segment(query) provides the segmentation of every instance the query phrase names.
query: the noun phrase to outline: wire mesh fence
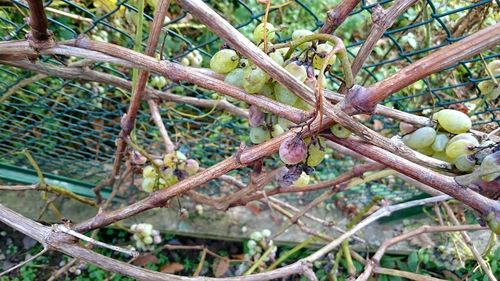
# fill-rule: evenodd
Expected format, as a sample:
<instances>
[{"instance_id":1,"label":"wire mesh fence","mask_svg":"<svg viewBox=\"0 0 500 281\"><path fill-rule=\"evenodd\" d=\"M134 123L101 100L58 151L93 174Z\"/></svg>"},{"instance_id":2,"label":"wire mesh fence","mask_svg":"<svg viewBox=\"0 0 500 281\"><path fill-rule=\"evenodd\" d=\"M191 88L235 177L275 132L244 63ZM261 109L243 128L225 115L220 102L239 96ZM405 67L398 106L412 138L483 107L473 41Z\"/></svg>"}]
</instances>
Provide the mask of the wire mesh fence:
<instances>
[{"instance_id":1,"label":"wire mesh fence","mask_svg":"<svg viewBox=\"0 0 500 281\"><path fill-rule=\"evenodd\" d=\"M92 184L96 183L109 173L115 149L115 140L120 130L120 118L126 111L131 92L111 85L45 76L17 68L0 65L0 159L3 164L29 168L29 164L19 152L28 148L44 171ZM429 1L419 1L401 16L391 28L386 31L358 76L357 83L367 85L380 81L433 51L456 41L500 19L499 3L489 0ZM485 62L478 56L461 62L408 87L389 98L383 103L397 109L428 116L440 108L459 107L468 111L477 127L500 125L498 101L485 100L476 85L481 81L491 79L485 71L485 63L500 57L500 46L483 54ZM246 121L214 108L201 108L186 104L166 103L160 109L166 127L181 151L201 161L202 166L210 166L235 152L241 140L248 142L248 127ZM131 48L134 44L136 5L135 1L83 0L78 1L52 0L46 3L51 30L57 40L67 40L85 36ZM202 66L207 66L210 57L224 42L174 3L169 7L169 18L165 20L158 51L162 58L190 64L194 56ZM279 27L279 41L288 40L292 31L301 28L316 30L321 27L327 10L335 6L340 1L273 1L268 20ZM372 9L378 4L387 9L394 1L363 1L336 32L345 41L352 60L370 31ZM248 36L263 17L265 6L256 1L227 0L207 2L243 33ZM29 28L24 19L28 13L27 6L23 1L15 0L0 8L0 37L2 41L24 39ZM415 196L419 191L397 181L379 181L348 192L345 198L365 198L369 201L377 194L398 202ZM137 137L139 144L155 154L161 151L161 138L159 132L150 119L148 107L143 104L137 123ZM314 175L319 179L331 178L357 163L353 159L342 157L334 152ZM161 90L175 94L207 99L221 99L217 94L186 84L166 83ZM385 135L395 134L396 122L375 115L364 121ZM129 70L105 63L94 63L89 68L127 79L131 77ZM63 65L73 62L74 58L42 56L41 61L56 65ZM333 69L327 86L334 90L340 85L341 79ZM144 30L152 19L154 0L147 1ZM142 42L147 42L147 31Z\"/></svg>"}]
</instances>

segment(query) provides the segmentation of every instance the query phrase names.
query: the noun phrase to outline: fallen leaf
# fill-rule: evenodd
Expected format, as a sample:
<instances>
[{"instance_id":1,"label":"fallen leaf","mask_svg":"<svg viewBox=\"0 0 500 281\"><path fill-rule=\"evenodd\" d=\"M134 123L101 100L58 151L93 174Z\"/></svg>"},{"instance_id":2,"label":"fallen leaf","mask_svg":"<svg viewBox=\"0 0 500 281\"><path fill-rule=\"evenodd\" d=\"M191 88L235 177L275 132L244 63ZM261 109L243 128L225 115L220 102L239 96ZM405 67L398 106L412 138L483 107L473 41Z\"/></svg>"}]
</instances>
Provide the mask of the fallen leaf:
<instances>
[{"instance_id":1,"label":"fallen leaf","mask_svg":"<svg viewBox=\"0 0 500 281\"><path fill-rule=\"evenodd\" d=\"M225 258L221 259L222 258L217 258L214 262L213 266L214 276L218 278L219 277L223 276L227 271L229 268L229 259Z\"/></svg>"},{"instance_id":2,"label":"fallen leaf","mask_svg":"<svg viewBox=\"0 0 500 281\"><path fill-rule=\"evenodd\" d=\"M182 264L178 263L169 263L171 264L167 264L163 265L160 269L160 272L173 274L174 273L181 271L185 268L184 267Z\"/></svg>"},{"instance_id":3,"label":"fallen leaf","mask_svg":"<svg viewBox=\"0 0 500 281\"><path fill-rule=\"evenodd\" d=\"M132 263L135 265L139 266L143 266L149 263L150 263L154 264L158 262L158 258L154 255L151 253L143 253L145 254L140 254Z\"/></svg>"}]
</instances>

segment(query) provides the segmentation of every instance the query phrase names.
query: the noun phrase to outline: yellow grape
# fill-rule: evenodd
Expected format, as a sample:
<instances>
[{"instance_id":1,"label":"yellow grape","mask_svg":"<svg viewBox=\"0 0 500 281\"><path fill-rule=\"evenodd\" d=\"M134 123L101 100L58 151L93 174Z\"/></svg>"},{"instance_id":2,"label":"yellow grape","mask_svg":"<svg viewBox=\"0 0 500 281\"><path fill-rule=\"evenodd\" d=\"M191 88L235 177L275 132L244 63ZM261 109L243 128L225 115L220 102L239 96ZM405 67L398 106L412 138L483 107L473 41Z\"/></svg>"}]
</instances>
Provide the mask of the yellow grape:
<instances>
[{"instance_id":1,"label":"yellow grape","mask_svg":"<svg viewBox=\"0 0 500 281\"><path fill-rule=\"evenodd\" d=\"M261 126L259 127L251 128L250 131L250 138L251 142L255 144L259 144L271 138L268 130L265 128Z\"/></svg>"},{"instance_id":2,"label":"yellow grape","mask_svg":"<svg viewBox=\"0 0 500 281\"><path fill-rule=\"evenodd\" d=\"M458 140L448 144L446 148L446 154L449 158L454 159L462 155L468 155L472 153L472 149L474 146L474 144L467 140Z\"/></svg>"},{"instance_id":3,"label":"yellow grape","mask_svg":"<svg viewBox=\"0 0 500 281\"><path fill-rule=\"evenodd\" d=\"M317 46L316 50L316 54L314 55L312 64L314 68L320 70L325 59L328 54L333 50L333 46L327 43L322 43ZM329 59L328 65L332 65L335 61L335 55L333 55L330 60Z\"/></svg>"},{"instance_id":4,"label":"yellow grape","mask_svg":"<svg viewBox=\"0 0 500 281\"><path fill-rule=\"evenodd\" d=\"M475 165L475 161L472 159L471 159L466 155L460 155L455 159L454 164L457 169L464 172L470 172L474 170Z\"/></svg>"},{"instance_id":5,"label":"yellow grape","mask_svg":"<svg viewBox=\"0 0 500 281\"><path fill-rule=\"evenodd\" d=\"M431 145L434 141L436 136L436 132L433 128L429 127L422 127L410 134L405 138L405 144L409 146L410 148L415 149L422 149Z\"/></svg>"},{"instance_id":6,"label":"yellow grape","mask_svg":"<svg viewBox=\"0 0 500 281\"><path fill-rule=\"evenodd\" d=\"M302 82L306 80L307 76L307 71L305 67L300 63L296 61L290 63L285 66L285 70L286 70L296 78Z\"/></svg>"},{"instance_id":7,"label":"yellow grape","mask_svg":"<svg viewBox=\"0 0 500 281\"><path fill-rule=\"evenodd\" d=\"M467 132L472 126L472 122L468 115L460 111L449 109L444 109L436 113L436 118L440 126L445 130L451 133L455 134L459 134Z\"/></svg>"},{"instance_id":8,"label":"yellow grape","mask_svg":"<svg viewBox=\"0 0 500 281\"><path fill-rule=\"evenodd\" d=\"M310 176L308 175L304 172L302 172L300 176L297 180L294 181L292 185L296 187L304 187L308 185L310 181Z\"/></svg>"},{"instance_id":9,"label":"yellow grape","mask_svg":"<svg viewBox=\"0 0 500 281\"><path fill-rule=\"evenodd\" d=\"M347 137L351 136L352 132L339 124L336 124L332 126L330 130L331 130L332 134L339 138L349 138Z\"/></svg>"},{"instance_id":10,"label":"yellow grape","mask_svg":"<svg viewBox=\"0 0 500 281\"><path fill-rule=\"evenodd\" d=\"M157 175L154 167L150 165L145 167L144 166L142 174L144 178L146 178L150 177L155 178Z\"/></svg>"},{"instance_id":11,"label":"yellow grape","mask_svg":"<svg viewBox=\"0 0 500 281\"><path fill-rule=\"evenodd\" d=\"M276 98L276 100L282 103L289 105L293 105L297 101L298 97L290 91L277 82L274 87L274 94Z\"/></svg>"},{"instance_id":12,"label":"yellow grape","mask_svg":"<svg viewBox=\"0 0 500 281\"><path fill-rule=\"evenodd\" d=\"M305 143L309 144L308 150L308 155L306 164L311 167L314 167L320 164L323 160L325 156L325 151L321 149L320 140L318 137L318 141L314 145L307 141Z\"/></svg>"}]
</instances>

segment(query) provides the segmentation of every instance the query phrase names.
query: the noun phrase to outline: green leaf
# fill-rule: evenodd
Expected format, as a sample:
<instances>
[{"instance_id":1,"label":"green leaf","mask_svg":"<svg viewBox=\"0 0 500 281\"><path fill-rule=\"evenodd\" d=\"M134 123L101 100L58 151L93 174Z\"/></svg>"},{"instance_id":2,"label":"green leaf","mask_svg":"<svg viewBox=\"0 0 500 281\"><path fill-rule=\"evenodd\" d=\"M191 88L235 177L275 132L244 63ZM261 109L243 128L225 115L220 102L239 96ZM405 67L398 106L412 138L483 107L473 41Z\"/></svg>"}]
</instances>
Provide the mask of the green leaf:
<instances>
[{"instance_id":1,"label":"green leaf","mask_svg":"<svg viewBox=\"0 0 500 281\"><path fill-rule=\"evenodd\" d=\"M416 272L418 265L419 260L418 255L416 251L415 251L411 253L408 258L408 266L410 271L415 272Z\"/></svg>"},{"instance_id":2,"label":"green leaf","mask_svg":"<svg viewBox=\"0 0 500 281\"><path fill-rule=\"evenodd\" d=\"M380 263L382 267L393 269L395 266L395 261L392 257L385 256L380 260L382 261Z\"/></svg>"}]
</instances>

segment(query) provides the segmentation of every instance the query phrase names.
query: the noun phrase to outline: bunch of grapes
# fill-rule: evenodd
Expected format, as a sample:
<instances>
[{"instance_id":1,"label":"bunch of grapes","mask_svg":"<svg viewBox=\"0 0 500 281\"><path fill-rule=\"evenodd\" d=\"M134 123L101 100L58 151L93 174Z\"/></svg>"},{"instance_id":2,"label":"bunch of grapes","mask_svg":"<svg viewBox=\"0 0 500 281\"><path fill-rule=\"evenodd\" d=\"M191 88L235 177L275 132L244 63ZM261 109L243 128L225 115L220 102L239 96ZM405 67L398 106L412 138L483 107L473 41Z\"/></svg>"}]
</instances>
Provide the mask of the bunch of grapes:
<instances>
[{"instance_id":1,"label":"bunch of grapes","mask_svg":"<svg viewBox=\"0 0 500 281\"><path fill-rule=\"evenodd\" d=\"M165 77L164 76L156 75L152 75L150 81L150 85L155 88L160 90L164 88L167 84L167 81Z\"/></svg>"},{"instance_id":2,"label":"bunch of grapes","mask_svg":"<svg viewBox=\"0 0 500 281\"><path fill-rule=\"evenodd\" d=\"M161 243L161 237L159 231L154 229L152 225L144 223L138 224L133 224L130 229L134 233L133 236L137 249L144 250L151 249L153 244L157 244Z\"/></svg>"},{"instance_id":3,"label":"bunch of grapes","mask_svg":"<svg viewBox=\"0 0 500 281\"><path fill-rule=\"evenodd\" d=\"M479 88L483 97L488 101L498 101L498 97L500 96L500 84L494 84L496 83L492 80L485 80L487 81L483 81L478 84L478 88ZM496 60L491 62L487 65L487 67L491 73L495 76L500 76L500 60Z\"/></svg>"},{"instance_id":4,"label":"bunch of grapes","mask_svg":"<svg viewBox=\"0 0 500 281\"><path fill-rule=\"evenodd\" d=\"M144 191L149 192L171 186L187 177L195 174L199 169L199 165L197 161L193 159L188 159L181 151L175 151L164 156L162 160L155 161L154 165L149 165L144 167L142 172L143 178L142 187Z\"/></svg>"},{"instance_id":5,"label":"bunch of grapes","mask_svg":"<svg viewBox=\"0 0 500 281\"><path fill-rule=\"evenodd\" d=\"M199 67L202 65L203 61L203 57L199 51L197 50L193 50L193 51L187 54L186 56L181 59L180 63L183 65L188 66Z\"/></svg>"},{"instance_id":6,"label":"bunch of grapes","mask_svg":"<svg viewBox=\"0 0 500 281\"><path fill-rule=\"evenodd\" d=\"M315 89L318 77L323 64L327 65L327 72L332 67L336 60L334 55L325 63L327 56L333 51L334 46L328 42L321 42L317 40L302 43L293 50L289 49L294 43L272 45L276 37L277 30L271 23L261 23L254 29L253 40L271 59L281 66L299 81L304 83L310 88ZM225 75L225 82L232 85L243 89L248 93L261 95L287 105L309 112L313 108L299 97L273 79L265 72L257 66L230 48L223 48L214 54L210 62L210 68L217 73ZM300 133L283 142L278 150L280 158L294 174L285 174L281 176L287 176L287 181L281 181L287 185L305 186L309 183L309 174L313 171L312 167L319 165L325 156L324 145L325 141L319 137L304 138ZM253 144L259 144L284 133L296 124L282 118L263 111L254 106L250 106L249 110L250 140ZM307 30L296 30L292 35L292 42L314 33ZM339 133L342 137L346 137L350 132L341 127L337 127L335 134ZM267 41L265 45L263 42L265 37ZM295 166L303 167L295 170ZM325 83L326 79L321 79ZM327 85L323 84L323 88Z\"/></svg>"},{"instance_id":7,"label":"bunch of grapes","mask_svg":"<svg viewBox=\"0 0 500 281\"><path fill-rule=\"evenodd\" d=\"M249 264L257 261L262 255L265 252L269 249L271 249L270 254L265 257L263 265L264 267L266 262L273 261L275 260L277 248L274 244L273 240L268 239L271 235L271 231L267 229L263 229L265 230L253 232L250 237L246 244L248 251L244 256L245 262L240 265L239 271L244 272L248 268Z\"/></svg>"},{"instance_id":8,"label":"bunch of grapes","mask_svg":"<svg viewBox=\"0 0 500 281\"><path fill-rule=\"evenodd\" d=\"M469 173L479 169L491 171L490 167L496 165L498 172L498 164L495 164L495 152L500 149L499 145L490 140L481 141L473 134L468 132L472 125L470 118L464 113L460 111L449 109L444 109L436 113L432 116L438 123L437 129L430 127L423 127L412 131L412 126L405 124L400 124L400 131L407 134L403 136L403 142L409 147L429 156L454 164L458 170ZM492 173L485 173L482 179L486 181L491 181L500 175L500 172Z\"/></svg>"}]
</instances>

